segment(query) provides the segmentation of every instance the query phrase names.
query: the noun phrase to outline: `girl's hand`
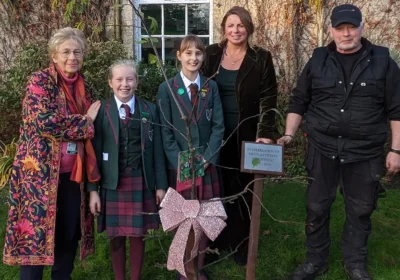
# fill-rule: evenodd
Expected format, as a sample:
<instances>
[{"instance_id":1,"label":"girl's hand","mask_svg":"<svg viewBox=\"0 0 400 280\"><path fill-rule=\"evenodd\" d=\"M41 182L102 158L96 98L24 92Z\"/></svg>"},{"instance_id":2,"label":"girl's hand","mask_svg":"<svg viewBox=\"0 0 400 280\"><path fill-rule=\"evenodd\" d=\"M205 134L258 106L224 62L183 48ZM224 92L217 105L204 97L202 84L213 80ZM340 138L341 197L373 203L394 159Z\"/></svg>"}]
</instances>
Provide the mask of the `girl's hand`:
<instances>
[{"instance_id":1,"label":"girl's hand","mask_svg":"<svg viewBox=\"0 0 400 280\"><path fill-rule=\"evenodd\" d=\"M101 105L101 102L98 100L96 101L92 104L91 105L88 110L86 115L92 119L92 121L95 121L96 118Z\"/></svg>"},{"instance_id":2,"label":"girl's hand","mask_svg":"<svg viewBox=\"0 0 400 280\"><path fill-rule=\"evenodd\" d=\"M160 205L160 204L164 198L166 191L162 189L158 189L157 191L156 189L156 204L159 205Z\"/></svg>"},{"instance_id":3,"label":"girl's hand","mask_svg":"<svg viewBox=\"0 0 400 280\"><path fill-rule=\"evenodd\" d=\"M101 211L101 204L99 195L97 191L91 191L90 194L90 200L89 204L91 213L95 216L98 216Z\"/></svg>"},{"instance_id":4,"label":"girl's hand","mask_svg":"<svg viewBox=\"0 0 400 280\"><path fill-rule=\"evenodd\" d=\"M210 162L203 159L204 160L204 164L203 167L204 165L204 170L205 170L210 166Z\"/></svg>"}]
</instances>

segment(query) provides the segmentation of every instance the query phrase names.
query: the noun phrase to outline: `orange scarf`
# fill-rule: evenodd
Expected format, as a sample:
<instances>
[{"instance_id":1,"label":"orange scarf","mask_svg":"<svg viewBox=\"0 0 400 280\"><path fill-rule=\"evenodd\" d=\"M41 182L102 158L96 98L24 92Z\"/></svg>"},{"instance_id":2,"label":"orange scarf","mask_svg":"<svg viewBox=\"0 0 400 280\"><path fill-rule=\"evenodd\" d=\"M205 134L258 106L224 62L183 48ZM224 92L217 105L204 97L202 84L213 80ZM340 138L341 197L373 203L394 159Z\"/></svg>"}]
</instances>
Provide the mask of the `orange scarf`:
<instances>
[{"instance_id":1,"label":"orange scarf","mask_svg":"<svg viewBox=\"0 0 400 280\"><path fill-rule=\"evenodd\" d=\"M77 154L70 179L78 183L82 183L84 170L85 168L87 175L87 180L90 182L98 182L100 179L100 173L98 168L94 149L90 139L87 139L82 141L77 141ZM86 99L84 81L82 75L78 72L78 76L74 86L74 92L70 91L63 77L62 71L57 66L56 68L60 78L60 83L67 99L67 105L71 113L85 115L90 106L90 102Z\"/></svg>"}]
</instances>

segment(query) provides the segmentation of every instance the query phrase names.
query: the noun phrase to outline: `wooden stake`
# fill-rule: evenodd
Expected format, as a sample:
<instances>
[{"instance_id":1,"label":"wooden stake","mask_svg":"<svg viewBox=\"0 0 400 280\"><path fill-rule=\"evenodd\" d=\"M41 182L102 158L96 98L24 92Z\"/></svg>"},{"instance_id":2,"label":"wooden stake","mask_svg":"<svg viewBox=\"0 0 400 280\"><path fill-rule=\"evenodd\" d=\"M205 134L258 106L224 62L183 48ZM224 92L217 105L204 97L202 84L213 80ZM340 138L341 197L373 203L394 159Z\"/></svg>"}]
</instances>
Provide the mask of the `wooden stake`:
<instances>
[{"instance_id":1,"label":"wooden stake","mask_svg":"<svg viewBox=\"0 0 400 280\"><path fill-rule=\"evenodd\" d=\"M254 183L254 187L253 192L254 192L252 204L251 219L250 231L249 240L249 247L247 260L246 275L246 280L256 280L256 268L258 248L259 234L260 227L261 205L260 201L262 201L262 193L264 180L256 180ZM265 175L256 174L255 179L263 178Z\"/></svg>"}]
</instances>

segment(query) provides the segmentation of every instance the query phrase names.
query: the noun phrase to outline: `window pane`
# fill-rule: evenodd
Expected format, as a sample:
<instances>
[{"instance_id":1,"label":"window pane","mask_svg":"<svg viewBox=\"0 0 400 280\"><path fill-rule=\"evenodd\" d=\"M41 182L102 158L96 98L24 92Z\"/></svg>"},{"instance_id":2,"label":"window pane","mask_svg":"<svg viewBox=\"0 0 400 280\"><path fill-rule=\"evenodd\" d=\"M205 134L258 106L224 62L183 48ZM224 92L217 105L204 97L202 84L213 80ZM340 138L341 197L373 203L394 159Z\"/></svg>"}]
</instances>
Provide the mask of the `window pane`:
<instances>
[{"instance_id":1,"label":"window pane","mask_svg":"<svg viewBox=\"0 0 400 280\"><path fill-rule=\"evenodd\" d=\"M200 38L204 45L207 46L209 45L209 37L202 37Z\"/></svg>"},{"instance_id":2,"label":"window pane","mask_svg":"<svg viewBox=\"0 0 400 280\"><path fill-rule=\"evenodd\" d=\"M165 41L165 61L174 62L176 61L176 53L179 49L180 43L182 39L183 38L166 38Z\"/></svg>"},{"instance_id":3,"label":"window pane","mask_svg":"<svg viewBox=\"0 0 400 280\"><path fill-rule=\"evenodd\" d=\"M164 11L165 27L164 34L169 35L184 35L185 33L185 5L171 4L167 4L169 5L164 5Z\"/></svg>"},{"instance_id":4,"label":"window pane","mask_svg":"<svg viewBox=\"0 0 400 280\"><path fill-rule=\"evenodd\" d=\"M142 45L141 43L142 60L146 62L148 62L149 54L153 54L154 55L155 53L152 47L151 43L143 43ZM159 41L154 43L154 44L157 50L158 56L159 54L160 59L162 59L161 54L161 48L162 44L161 42L161 38L155 38Z\"/></svg>"},{"instance_id":5,"label":"window pane","mask_svg":"<svg viewBox=\"0 0 400 280\"><path fill-rule=\"evenodd\" d=\"M161 28L162 24L161 19L161 5L141 5L141 10L144 15L145 23L150 32L151 32L151 27L152 21L148 18L149 16L153 18L157 21L158 26L156 30L152 35L161 35ZM144 29L142 29L142 35L147 35Z\"/></svg>"},{"instance_id":6,"label":"window pane","mask_svg":"<svg viewBox=\"0 0 400 280\"><path fill-rule=\"evenodd\" d=\"M175 63L177 59L176 58L176 53L179 49L180 44L183 38L166 38L165 41L165 61ZM203 38L200 38L205 46L207 46L209 43L209 38L207 37Z\"/></svg>"},{"instance_id":7,"label":"window pane","mask_svg":"<svg viewBox=\"0 0 400 280\"><path fill-rule=\"evenodd\" d=\"M188 6L188 33L199 35L208 35L209 33L209 4L191 4L189 5Z\"/></svg>"}]
</instances>

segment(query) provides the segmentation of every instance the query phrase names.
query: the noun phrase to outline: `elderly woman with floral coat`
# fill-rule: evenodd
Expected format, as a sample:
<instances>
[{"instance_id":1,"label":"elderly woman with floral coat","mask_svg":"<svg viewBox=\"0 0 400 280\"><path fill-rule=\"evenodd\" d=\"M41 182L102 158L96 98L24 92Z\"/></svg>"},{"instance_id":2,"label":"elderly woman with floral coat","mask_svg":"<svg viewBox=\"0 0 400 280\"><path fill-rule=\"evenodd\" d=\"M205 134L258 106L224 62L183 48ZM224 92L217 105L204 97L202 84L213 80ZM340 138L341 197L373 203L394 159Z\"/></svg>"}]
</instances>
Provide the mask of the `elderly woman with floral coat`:
<instances>
[{"instance_id":1,"label":"elderly woman with floral coat","mask_svg":"<svg viewBox=\"0 0 400 280\"><path fill-rule=\"evenodd\" d=\"M100 178L92 145L90 140L94 135L93 122L100 106L100 101L94 102L80 73L86 48L86 39L81 31L67 27L56 32L49 41L49 52L52 63L49 68L33 73L27 84L25 97L22 104L22 116L23 122L20 129L20 137L18 143L18 151L14 161L10 188L9 207L3 262L10 265L21 265L20 280L42 279L44 265L52 265L52 279L70 279L79 239L81 239L81 258L94 252L93 217L88 208L88 201L84 189L84 181L97 182Z\"/></svg>"}]
</instances>

